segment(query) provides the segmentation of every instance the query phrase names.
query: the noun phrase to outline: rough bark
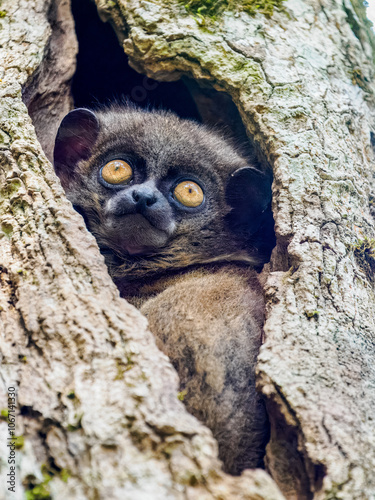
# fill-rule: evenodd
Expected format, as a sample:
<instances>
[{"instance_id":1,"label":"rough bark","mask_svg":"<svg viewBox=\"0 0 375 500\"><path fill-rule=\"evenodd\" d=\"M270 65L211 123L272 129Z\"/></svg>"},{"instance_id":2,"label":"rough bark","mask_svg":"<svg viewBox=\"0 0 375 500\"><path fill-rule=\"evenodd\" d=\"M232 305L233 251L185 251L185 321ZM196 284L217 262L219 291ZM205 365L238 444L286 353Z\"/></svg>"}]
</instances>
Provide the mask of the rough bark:
<instances>
[{"instance_id":1,"label":"rough bark","mask_svg":"<svg viewBox=\"0 0 375 500\"><path fill-rule=\"evenodd\" d=\"M76 57L78 48L70 6L70 0L56 0L51 3L47 12L47 18L51 30L46 51L40 64L23 87L23 100L27 107L35 128L38 139L48 159L52 162L54 143L59 123L62 119L73 107L73 100L71 96L71 81L76 68Z\"/></svg>"},{"instance_id":2,"label":"rough bark","mask_svg":"<svg viewBox=\"0 0 375 500\"><path fill-rule=\"evenodd\" d=\"M274 209L278 242L269 266L266 290L267 305L266 338L259 360L259 386L267 400L273 430L267 453L268 468L288 499L372 499L375 494L375 431L374 278L374 222L371 212L374 157L369 134L374 128L373 42L364 24L360 2L332 0L287 0L284 11L271 16L227 13L212 21L189 14L178 0L153 3L134 0L96 0L102 18L111 21L134 69L160 80L172 80L184 75L231 95L255 144L274 172ZM248 471L239 479L221 474L211 434L187 414L177 399L177 379L166 358L158 352L140 314L118 297L93 240L65 198L41 150L21 99L21 89L43 64L52 31L47 20L49 1L7 0L0 6L7 14L1 21L0 75L1 229L2 279L1 408L6 407L6 388L14 383L18 390L18 425L25 444L19 451L18 480L29 488L40 482L56 498L267 498L281 497L264 471ZM6 442L7 422L0 422L1 446Z\"/></svg>"},{"instance_id":3,"label":"rough bark","mask_svg":"<svg viewBox=\"0 0 375 500\"><path fill-rule=\"evenodd\" d=\"M0 209L1 317L0 466L0 498L24 498L25 489L29 498L78 499L218 499L222 498L281 499L281 495L265 471L248 471L239 479L222 474L215 441L210 432L188 413L177 397L177 377L166 357L159 352L141 314L122 299L108 275L94 238L85 230L82 220L67 201L57 179L36 138L35 132L22 99L22 89L27 89L35 103L34 109L47 119L54 97L61 105L56 111L61 114L68 105L66 89L70 75L62 71L63 65L50 66L56 40L49 1L8 0L2 3L0 39ZM8 490L9 429L7 424L8 392L15 386L17 395L17 449L16 494ZM60 47L71 47L68 57L73 61L75 43L68 23ZM52 73L53 87L46 86L47 72Z\"/></svg>"}]
</instances>

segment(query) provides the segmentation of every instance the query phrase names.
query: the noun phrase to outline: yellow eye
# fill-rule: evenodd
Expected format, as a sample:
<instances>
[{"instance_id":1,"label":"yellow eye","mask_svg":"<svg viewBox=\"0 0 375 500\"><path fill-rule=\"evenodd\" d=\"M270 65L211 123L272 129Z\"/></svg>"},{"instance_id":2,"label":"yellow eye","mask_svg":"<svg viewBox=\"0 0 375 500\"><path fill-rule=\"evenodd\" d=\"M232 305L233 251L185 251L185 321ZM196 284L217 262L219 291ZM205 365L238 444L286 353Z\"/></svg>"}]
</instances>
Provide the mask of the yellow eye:
<instances>
[{"instance_id":1,"label":"yellow eye","mask_svg":"<svg viewBox=\"0 0 375 500\"><path fill-rule=\"evenodd\" d=\"M103 167L101 173L102 177L107 183L112 184L117 184L129 182L131 178L133 173L130 165L122 160L112 160Z\"/></svg>"},{"instance_id":2,"label":"yellow eye","mask_svg":"<svg viewBox=\"0 0 375 500\"><path fill-rule=\"evenodd\" d=\"M174 191L174 195L175 199L185 206L190 207L197 207L203 203L204 197L203 191L199 185L195 182L186 180L186 181L181 182L175 187Z\"/></svg>"}]
</instances>

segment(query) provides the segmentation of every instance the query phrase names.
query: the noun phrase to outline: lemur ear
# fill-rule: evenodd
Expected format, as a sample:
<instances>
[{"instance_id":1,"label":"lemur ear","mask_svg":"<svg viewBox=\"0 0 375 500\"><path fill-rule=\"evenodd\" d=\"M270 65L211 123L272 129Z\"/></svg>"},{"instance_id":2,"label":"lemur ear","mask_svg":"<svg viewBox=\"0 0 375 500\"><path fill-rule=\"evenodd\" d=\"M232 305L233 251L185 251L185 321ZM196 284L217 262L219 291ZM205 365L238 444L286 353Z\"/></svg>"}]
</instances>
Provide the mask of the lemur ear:
<instances>
[{"instance_id":1,"label":"lemur ear","mask_svg":"<svg viewBox=\"0 0 375 500\"><path fill-rule=\"evenodd\" d=\"M226 190L226 201L233 208L227 217L228 222L231 229L243 232L249 235L255 233L262 223L266 212L270 211L270 206L272 197L271 186L272 181L270 176L252 167L245 167L239 169L232 173L229 179Z\"/></svg>"},{"instance_id":2,"label":"lemur ear","mask_svg":"<svg viewBox=\"0 0 375 500\"><path fill-rule=\"evenodd\" d=\"M97 140L99 131L99 123L97 117L92 111L83 108L79 108L67 114L62 121L58 130L55 142L54 155L54 166L56 173L60 178L62 184L65 188L74 174L74 169L79 160L87 159L90 156L92 148Z\"/></svg>"}]
</instances>

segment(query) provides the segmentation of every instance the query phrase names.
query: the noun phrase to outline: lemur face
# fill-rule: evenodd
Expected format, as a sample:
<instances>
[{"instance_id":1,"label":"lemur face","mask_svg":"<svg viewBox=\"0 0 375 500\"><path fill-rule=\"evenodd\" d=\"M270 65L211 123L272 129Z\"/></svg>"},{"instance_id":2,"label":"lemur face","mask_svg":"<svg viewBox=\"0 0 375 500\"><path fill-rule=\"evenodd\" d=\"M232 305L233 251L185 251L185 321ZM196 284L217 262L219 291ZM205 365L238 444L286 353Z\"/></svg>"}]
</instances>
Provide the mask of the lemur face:
<instances>
[{"instance_id":1,"label":"lemur face","mask_svg":"<svg viewBox=\"0 0 375 500\"><path fill-rule=\"evenodd\" d=\"M270 212L271 189L270 178L249 164L249 159L238 153L232 145L219 134L192 121L180 119L172 113L159 111L148 112L131 107L114 107L107 110L95 112L84 109L77 109L68 114L61 123L56 140L54 155L55 169L70 200L85 218L88 228L95 236L102 250L110 250L123 259L163 259L167 262L172 254L175 268L178 260L181 267L238 252L260 228L266 214Z\"/></svg>"}]
</instances>

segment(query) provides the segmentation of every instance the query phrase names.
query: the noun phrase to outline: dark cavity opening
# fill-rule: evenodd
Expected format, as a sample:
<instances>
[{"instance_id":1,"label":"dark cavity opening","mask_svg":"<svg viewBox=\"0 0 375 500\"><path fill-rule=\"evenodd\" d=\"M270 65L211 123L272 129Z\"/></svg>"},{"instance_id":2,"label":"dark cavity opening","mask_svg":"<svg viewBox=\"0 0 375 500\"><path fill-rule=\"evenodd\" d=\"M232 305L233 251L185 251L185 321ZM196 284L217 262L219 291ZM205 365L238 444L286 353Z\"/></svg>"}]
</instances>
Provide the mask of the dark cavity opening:
<instances>
[{"instance_id":1,"label":"dark cavity opening","mask_svg":"<svg viewBox=\"0 0 375 500\"><path fill-rule=\"evenodd\" d=\"M72 12L74 18L79 47L77 62L77 69L73 79L72 90L75 107L91 107L116 101L128 99L143 108L148 106L172 110L183 118L190 118L200 121L200 116L196 106L187 88L181 80L173 82L161 82L148 78L132 69L128 63L128 59L122 48L112 27L107 23L103 23L100 19L95 4L89 0L72 0Z\"/></svg>"},{"instance_id":2,"label":"dark cavity opening","mask_svg":"<svg viewBox=\"0 0 375 500\"><path fill-rule=\"evenodd\" d=\"M229 95L223 92L219 92L208 86L204 88L200 86L193 80L186 78L173 82L162 82L154 80L138 73L129 66L128 59L121 46L114 31L110 25L101 21L98 15L95 5L89 0L72 0L72 9L79 46L79 51L77 59L77 69L73 79L72 91L75 107L90 107L115 101L129 99L141 107L154 107L172 110L182 118L192 119L212 125L226 126L233 136L244 140L248 138L237 109Z\"/></svg>"},{"instance_id":3,"label":"dark cavity opening","mask_svg":"<svg viewBox=\"0 0 375 500\"><path fill-rule=\"evenodd\" d=\"M75 107L91 107L116 101L120 102L128 99L143 108L147 107L169 109L181 117L191 119L208 124L226 128L230 134L243 144L249 143L246 132L237 109L229 95L223 92L219 92L209 86L203 87L199 85L193 80L186 78L173 82L159 82L139 73L129 66L127 57L122 48L112 27L107 23L103 23L99 17L95 4L90 0L72 0L72 9L79 48L77 59L77 67L72 84L72 93Z\"/></svg>"},{"instance_id":4,"label":"dark cavity opening","mask_svg":"<svg viewBox=\"0 0 375 500\"><path fill-rule=\"evenodd\" d=\"M154 80L138 73L129 66L127 57L122 48L112 27L107 23L101 22L94 3L90 0L72 0L72 10L79 47L77 66L72 85L72 93L75 107L90 107L128 99L141 107L145 107L169 109L183 118L193 119L208 124L226 127L237 140L247 141L247 135L237 109L229 95L223 92L219 92L210 87L201 87L193 80L186 78L173 82L163 82Z\"/></svg>"},{"instance_id":5,"label":"dark cavity opening","mask_svg":"<svg viewBox=\"0 0 375 500\"><path fill-rule=\"evenodd\" d=\"M72 93L75 107L94 107L101 104L106 104L116 101L130 100L142 108L146 107L167 109L174 112L182 118L192 119L207 124L224 127L234 137L243 144L248 143L247 135L238 111L230 96L223 92L219 92L209 86L203 87L197 84L194 80L187 78L172 82L165 82L157 81L140 74L129 66L127 57L122 48L112 27L100 20L95 4L90 0L72 0L72 10L79 47L77 59L77 67L72 84Z\"/></svg>"}]
</instances>

